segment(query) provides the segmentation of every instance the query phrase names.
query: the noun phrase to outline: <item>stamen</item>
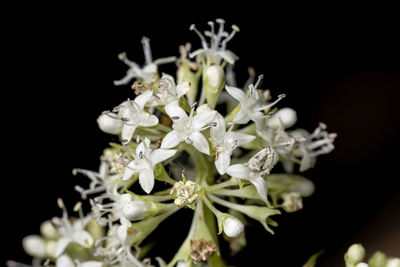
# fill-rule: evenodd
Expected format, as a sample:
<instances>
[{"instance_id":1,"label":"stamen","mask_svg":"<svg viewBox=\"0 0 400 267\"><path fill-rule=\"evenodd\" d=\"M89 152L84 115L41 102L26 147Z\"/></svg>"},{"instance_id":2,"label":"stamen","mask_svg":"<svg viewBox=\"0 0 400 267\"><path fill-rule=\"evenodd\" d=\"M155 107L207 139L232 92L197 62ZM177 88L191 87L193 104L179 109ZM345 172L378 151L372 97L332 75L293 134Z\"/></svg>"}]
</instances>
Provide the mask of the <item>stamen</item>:
<instances>
[{"instance_id":1,"label":"stamen","mask_svg":"<svg viewBox=\"0 0 400 267\"><path fill-rule=\"evenodd\" d=\"M82 203L80 201L78 202L77 202L73 208L74 213L75 212L78 212L81 208L82 207Z\"/></svg>"},{"instance_id":2,"label":"stamen","mask_svg":"<svg viewBox=\"0 0 400 267\"><path fill-rule=\"evenodd\" d=\"M138 156L139 156L140 159L144 158L143 157L143 153L144 152L140 151Z\"/></svg>"},{"instance_id":3,"label":"stamen","mask_svg":"<svg viewBox=\"0 0 400 267\"><path fill-rule=\"evenodd\" d=\"M226 48L226 44L233 38L236 33L240 31L239 27L235 26L237 25L232 25L232 27L233 31L231 32L229 36L222 41L221 48L224 50Z\"/></svg>"},{"instance_id":4,"label":"stamen","mask_svg":"<svg viewBox=\"0 0 400 267\"><path fill-rule=\"evenodd\" d=\"M282 99L286 97L286 94L280 94L279 96L278 94L278 99L271 103L263 106L259 108L258 108L255 110L260 111L265 110L270 108L276 104Z\"/></svg>"},{"instance_id":5,"label":"stamen","mask_svg":"<svg viewBox=\"0 0 400 267\"><path fill-rule=\"evenodd\" d=\"M211 48L214 49L216 48L217 38L214 31L214 22L210 21L207 23L210 25L211 29Z\"/></svg>"},{"instance_id":6,"label":"stamen","mask_svg":"<svg viewBox=\"0 0 400 267\"><path fill-rule=\"evenodd\" d=\"M210 122L209 125L211 127L216 127L217 126L217 122Z\"/></svg>"},{"instance_id":7,"label":"stamen","mask_svg":"<svg viewBox=\"0 0 400 267\"><path fill-rule=\"evenodd\" d=\"M192 144L193 144L193 141L189 138L187 138L186 141L187 143Z\"/></svg>"},{"instance_id":8,"label":"stamen","mask_svg":"<svg viewBox=\"0 0 400 267\"><path fill-rule=\"evenodd\" d=\"M254 86L255 89L257 89L264 77L264 75L260 75L259 74L258 79L255 85Z\"/></svg>"},{"instance_id":9,"label":"stamen","mask_svg":"<svg viewBox=\"0 0 400 267\"><path fill-rule=\"evenodd\" d=\"M130 155L135 159L137 159L137 156L131 151L130 150L125 144L127 143L123 141L125 140L122 140L123 146L124 148L128 153Z\"/></svg>"},{"instance_id":10,"label":"stamen","mask_svg":"<svg viewBox=\"0 0 400 267\"><path fill-rule=\"evenodd\" d=\"M149 43L150 39L146 37L143 37L142 40L143 47L145 58L146 65L148 65L152 63L153 62L152 57L152 55L150 45Z\"/></svg>"},{"instance_id":11,"label":"stamen","mask_svg":"<svg viewBox=\"0 0 400 267\"><path fill-rule=\"evenodd\" d=\"M223 34L224 30L224 25L225 21L224 20L219 18L220 19L216 19L216 22L219 23L219 28L218 35L222 36L221 35Z\"/></svg>"},{"instance_id":12,"label":"stamen","mask_svg":"<svg viewBox=\"0 0 400 267\"><path fill-rule=\"evenodd\" d=\"M157 94L153 94L153 96L159 100L160 100L160 98Z\"/></svg>"},{"instance_id":13,"label":"stamen","mask_svg":"<svg viewBox=\"0 0 400 267\"><path fill-rule=\"evenodd\" d=\"M64 209L65 207L63 200L60 198L57 199L57 204L60 209Z\"/></svg>"},{"instance_id":14,"label":"stamen","mask_svg":"<svg viewBox=\"0 0 400 267\"><path fill-rule=\"evenodd\" d=\"M123 122L129 122L130 120L129 119L124 117L120 117L120 120Z\"/></svg>"},{"instance_id":15,"label":"stamen","mask_svg":"<svg viewBox=\"0 0 400 267\"><path fill-rule=\"evenodd\" d=\"M155 61L152 62L156 65L160 65L174 62L178 59L174 56L172 56L170 57L160 58L155 60Z\"/></svg>"},{"instance_id":16,"label":"stamen","mask_svg":"<svg viewBox=\"0 0 400 267\"><path fill-rule=\"evenodd\" d=\"M171 120L178 120L181 118L178 116L173 116L169 118L171 118Z\"/></svg>"},{"instance_id":17,"label":"stamen","mask_svg":"<svg viewBox=\"0 0 400 267\"><path fill-rule=\"evenodd\" d=\"M198 103L199 102L194 102L190 107L191 109L195 109Z\"/></svg>"},{"instance_id":18,"label":"stamen","mask_svg":"<svg viewBox=\"0 0 400 267\"><path fill-rule=\"evenodd\" d=\"M203 49L208 49L208 47L205 37L199 32L195 26L195 24L193 24L190 26L190 30L192 31L196 31L195 32L199 37L200 38L202 43Z\"/></svg>"}]
</instances>

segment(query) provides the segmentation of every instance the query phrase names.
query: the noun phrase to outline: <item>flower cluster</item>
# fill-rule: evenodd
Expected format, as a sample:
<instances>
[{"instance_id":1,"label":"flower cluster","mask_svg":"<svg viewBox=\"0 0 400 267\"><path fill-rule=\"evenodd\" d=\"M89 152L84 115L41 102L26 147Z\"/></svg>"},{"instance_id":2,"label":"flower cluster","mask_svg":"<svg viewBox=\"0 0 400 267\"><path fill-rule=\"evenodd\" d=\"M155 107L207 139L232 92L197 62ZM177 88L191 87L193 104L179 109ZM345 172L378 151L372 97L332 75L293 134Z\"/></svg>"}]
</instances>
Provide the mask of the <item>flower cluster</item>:
<instances>
[{"instance_id":1,"label":"flower cluster","mask_svg":"<svg viewBox=\"0 0 400 267\"><path fill-rule=\"evenodd\" d=\"M254 72L243 89L237 88L232 66L239 58L226 47L239 29L236 25L230 33L225 31L223 19L217 19L218 30L213 22L209 22L211 29L203 34L193 25L189 28L200 37L202 48L190 53L190 45L181 46L181 58L171 57L153 60L148 37L142 40L145 58L145 64L143 68L128 59L125 53L119 54L119 59L129 66L126 76L113 84L124 85L136 79L132 84L136 96L101 114L97 120L100 129L105 133L118 136L121 143L114 143L103 152L99 172L75 169L74 174L82 174L90 179L89 188L75 187L83 199L89 198L91 213L85 217L79 203L74 209L79 214L79 218L69 217L61 199L58 204L63 211L63 216L44 223L41 236L30 236L24 239L24 249L37 260L61 266L152 266L150 259L143 259L139 246L164 220L182 208L188 207L194 210L190 231L168 266L189 266L206 262L211 266L223 266L216 235L222 233L236 253L242 248L245 226L248 217L258 221L271 233L277 224L271 217L284 211L293 212L303 208L302 198L312 195L314 188L313 183L302 176L293 174L295 165L299 165L299 171L303 172L315 165L317 156L332 151L335 134L328 133L325 124L321 124L311 133L303 129L293 129L298 116L293 109L285 107L278 109L277 104L286 96L282 94L272 97L270 91L261 89L262 75L254 83ZM158 73L158 66L170 62L178 62L177 83L172 75ZM271 174L274 166L281 163L287 173ZM158 258L159 266L167 266L164 261ZM133 185L138 182L139 186L133 192ZM219 106L223 101L229 104Z\"/></svg>"}]
</instances>

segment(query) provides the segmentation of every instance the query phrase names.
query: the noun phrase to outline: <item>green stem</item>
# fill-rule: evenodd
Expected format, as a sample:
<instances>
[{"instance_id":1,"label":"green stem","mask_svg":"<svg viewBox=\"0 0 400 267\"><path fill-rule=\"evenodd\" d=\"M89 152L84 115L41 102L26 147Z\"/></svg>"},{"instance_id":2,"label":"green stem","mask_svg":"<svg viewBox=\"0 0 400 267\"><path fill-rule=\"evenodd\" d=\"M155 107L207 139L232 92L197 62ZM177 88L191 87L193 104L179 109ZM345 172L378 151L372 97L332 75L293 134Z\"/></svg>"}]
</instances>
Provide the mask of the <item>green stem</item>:
<instances>
[{"instance_id":1,"label":"green stem","mask_svg":"<svg viewBox=\"0 0 400 267\"><path fill-rule=\"evenodd\" d=\"M206 191L209 192L213 192L217 190L219 190L226 187L238 185L237 180L234 178L230 178L230 179L224 182L217 184L215 184L206 188Z\"/></svg>"},{"instance_id":2,"label":"green stem","mask_svg":"<svg viewBox=\"0 0 400 267\"><path fill-rule=\"evenodd\" d=\"M201 197L204 202L208 208L208 209L212 211L217 218L219 216L222 215L222 212L215 208L205 195L201 195L203 196Z\"/></svg>"}]
</instances>

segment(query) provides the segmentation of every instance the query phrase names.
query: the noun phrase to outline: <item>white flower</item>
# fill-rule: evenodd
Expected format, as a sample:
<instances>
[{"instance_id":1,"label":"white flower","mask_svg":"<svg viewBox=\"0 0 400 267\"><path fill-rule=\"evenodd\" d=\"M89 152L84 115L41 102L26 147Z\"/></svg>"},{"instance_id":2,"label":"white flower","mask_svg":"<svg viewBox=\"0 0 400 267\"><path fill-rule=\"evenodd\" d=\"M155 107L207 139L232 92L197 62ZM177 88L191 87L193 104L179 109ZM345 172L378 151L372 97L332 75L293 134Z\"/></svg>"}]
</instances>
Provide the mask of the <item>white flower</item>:
<instances>
[{"instance_id":1,"label":"white flower","mask_svg":"<svg viewBox=\"0 0 400 267\"><path fill-rule=\"evenodd\" d=\"M267 126L275 129L282 128L284 129L289 128L294 125L297 120L297 116L296 111L290 108L281 108L283 109L279 109L276 113L272 115L272 117L267 120Z\"/></svg>"},{"instance_id":2,"label":"white flower","mask_svg":"<svg viewBox=\"0 0 400 267\"><path fill-rule=\"evenodd\" d=\"M168 63L175 62L176 58L174 57L161 58L153 61L152 56L151 50L148 37L143 37L142 41L145 58L145 64L142 69L136 62L131 61L127 58L126 53L122 53L118 55L118 58L127 65L130 66L128 70L125 77L118 81L114 81L114 85L118 86L120 85L124 85L130 82L133 78L137 78L143 81L148 83L152 82L153 78L157 74L158 70L157 66L163 64Z\"/></svg>"},{"instance_id":3,"label":"white flower","mask_svg":"<svg viewBox=\"0 0 400 267\"><path fill-rule=\"evenodd\" d=\"M154 96L150 102L150 106L156 106L165 105L172 102L180 100L179 99L179 98L186 94L189 90L191 86L189 82L183 82L176 85L173 77L169 75L165 74L164 73L160 80L160 84L158 87L158 92L153 95Z\"/></svg>"},{"instance_id":4,"label":"white flower","mask_svg":"<svg viewBox=\"0 0 400 267\"><path fill-rule=\"evenodd\" d=\"M188 55L192 58L199 55L204 55L209 63L214 63L220 65L222 58L230 64L234 64L234 63L238 58L234 53L226 49L227 44L234 36L238 31L239 33L239 28L235 25L232 26L233 31L229 34L224 31L224 27L225 21L221 19L217 19L216 21L219 25L218 33L214 31L214 22L208 22L211 28L211 31L206 31L205 35L210 38L210 44L207 44L205 37L197 30L194 24L190 26L190 30L195 31L201 39L202 49L199 49L193 52Z\"/></svg>"},{"instance_id":5,"label":"white flower","mask_svg":"<svg viewBox=\"0 0 400 267\"><path fill-rule=\"evenodd\" d=\"M103 192L111 193L114 187L120 187L119 183L121 175L117 174L110 175L108 172L110 167L107 161L102 160L98 172L82 169L74 169L73 172L74 175L80 173L88 177L91 181L88 189L84 189L79 186L75 186L75 190L81 194L82 199L86 199L88 194L93 194Z\"/></svg>"},{"instance_id":6,"label":"white flower","mask_svg":"<svg viewBox=\"0 0 400 267\"><path fill-rule=\"evenodd\" d=\"M229 237L233 238L237 238L240 236L244 229L244 224L238 220L231 217L229 217L225 219L223 229L224 229L224 233Z\"/></svg>"},{"instance_id":7,"label":"white flower","mask_svg":"<svg viewBox=\"0 0 400 267\"><path fill-rule=\"evenodd\" d=\"M183 141L193 145L199 151L208 155L209 153L209 145L206 138L200 132L210 127L210 124L213 120L217 113L216 111L212 110L206 110L203 112L198 112L194 117L194 106L193 104L189 117L186 113L182 108L181 109L176 101L165 106L165 112L170 116L173 121L173 125L172 126L173 130L166 135L162 141L161 148L172 148L174 147Z\"/></svg>"},{"instance_id":8,"label":"white flower","mask_svg":"<svg viewBox=\"0 0 400 267\"><path fill-rule=\"evenodd\" d=\"M249 85L247 95L241 89L229 86L225 86L225 87L229 94L240 102L240 109L237 113L233 121L234 123L241 124L245 124L252 120L257 122L271 115L264 115L264 110L268 110L283 98L286 96L283 94L279 95L277 100L271 103L265 103L265 99L263 95L256 90L263 76L259 76L259 78L255 85L251 84Z\"/></svg>"},{"instance_id":9,"label":"white flower","mask_svg":"<svg viewBox=\"0 0 400 267\"><path fill-rule=\"evenodd\" d=\"M275 155L271 151L270 147L267 147L254 155L247 163L243 164L235 164L230 166L226 171L229 175L236 178L241 179L247 180L255 186L260 197L265 200L267 199L267 185L263 177L265 174L269 174L270 167L274 160Z\"/></svg>"},{"instance_id":10,"label":"white flower","mask_svg":"<svg viewBox=\"0 0 400 267\"><path fill-rule=\"evenodd\" d=\"M72 222L69 220L67 211L61 199L58 199L58 203L59 207L63 210L63 214L62 218L53 218L52 221L57 227L58 232L61 236L57 243L55 257L59 257L70 243L76 243L86 248L88 248L92 246L94 242L92 236L84 229L91 218L89 217L84 217L80 209L80 218Z\"/></svg>"},{"instance_id":11,"label":"white flower","mask_svg":"<svg viewBox=\"0 0 400 267\"><path fill-rule=\"evenodd\" d=\"M225 122L223 116L218 113L213 121L216 122L216 125L210 129L210 139L214 147L217 154L215 162L216 169L221 175L225 173L226 169L230 166L230 158L234 149L239 146L249 143L255 139L255 136L247 134L239 133L232 131L233 125L226 131Z\"/></svg>"},{"instance_id":12,"label":"white flower","mask_svg":"<svg viewBox=\"0 0 400 267\"><path fill-rule=\"evenodd\" d=\"M147 137L136 147L136 154L130 153L135 158L126 167L123 176L122 180L126 180L130 179L133 174L139 173L139 182L142 188L145 192L149 194L152 190L154 186L154 169L157 164L173 156L176 152L176 150L160 148L153 151L150 147L150 141Z\"/></svg>"},{"instance_id":13,"label":"white flower","mask_svg":"<svg viewBox=\"0 0 400 267\"><path fill-rule=\"evenodd\" d=\"M296 139L296 143L297 147L293 150L296 152L296 156L300 156L301 158L300 171L304 171L314 166L318 155L330 153L334 148L333 143L338 134L334 133L329 133L324 130L328 127L324 124L320 123L319 127L316 128L313 133L309 133L303 129L298 129L289 133Z\"/></svg>"},{"instance_id":14,"label":"white flower","mask_svg":"<svg viewBox=\"0 0 400 267\"><path fill-rule=\"evenodd\" d=\"M103 112L103 115L109 116L113 119L123 121L122 131L121 135L123 143L128 143L131 139L135 130L138 126L147 127L154 126L158 124L158 118L155 116L145 111L144 110L145 105L150 99L153 95L152 91L147 91L135 97L134 101L129 100L129 99L114 109L115 112L118 112L118 114L107 111Z\"/></svg>"}]
</instances>

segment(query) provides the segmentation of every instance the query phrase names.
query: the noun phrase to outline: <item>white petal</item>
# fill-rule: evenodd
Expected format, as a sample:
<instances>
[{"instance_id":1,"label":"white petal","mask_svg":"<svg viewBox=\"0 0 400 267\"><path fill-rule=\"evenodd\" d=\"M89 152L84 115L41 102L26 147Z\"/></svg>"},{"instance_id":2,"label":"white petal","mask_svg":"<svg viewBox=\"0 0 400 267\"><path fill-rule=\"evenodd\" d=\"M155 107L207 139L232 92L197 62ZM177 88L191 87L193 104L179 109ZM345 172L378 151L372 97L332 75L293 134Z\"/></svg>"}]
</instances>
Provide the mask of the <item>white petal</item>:
<instances>
[{"instance_id":1,"label":"white petal","mask_svg":"<svg viewBox=\"0 0 400 267\"><path fill-rule=\"evenodd\" d=\"M218 158L215 162L215 165L217 170L219 174L223 175L226 171L230 164L230 158L231 154L228 151L224 151L218 154Z\"/></svg>"},{"instance_id":2,"label":"white petal","mask_svg":"<svg viewBox=\"0 0 400 267\"><path fill-rule=\"evenodd\" d=\"M130 141L137 126L130 126L126 124L122 127L122 131L121 135L122 139L123 140L127 143L130 142Z\"/></svg>"},{"instance_id":3,"label":"white petal","mask_svg":"<svg viewBox=\"0 0 400 267\"><path fill-rule=\"evenodd\" d=\"M234 123L241 124L245 124L249 122L251 116L251 112L250 111L246 106L242 105L240 109L235 116L235 118L233 120Z\"/></svg>"},{"instance_id":4,"label":"white petal","mask_svg":"<svg viewBox=\"0 0 400 267\"><path fill-rule=\"evenodd\" d=\"M289 128L295 124L297 120L297 116L296 111L290 108L283 108L279 110L271 117L271 118L267 120L267 125L268 127L276 129L280 127L287 128Z\"/></svg>"},{"instance_id":5,"label":"white petal","mask_svg":"<svg viewBox=\"0 0 400 267\"><path fill-rule=\"evenodd\" d=\"M173 102L166 105L165 108L166 113L171 117L174 117L174 123L183 123L187 121L188 120L188 116L184 110L183 109L179 107L178 102Z\"/></svg>"},{"instance_id":6,"label":"white petal","mask_svg":"<svg viewBox=\"0 0 400 267\"><path fill-rule=\"evenodd\" d=\"M86 231L78 231L73 234L73 241L79 244L84 247L88 248L92 246L94 242L94 241L91 235Z\"/></svg>"},{"instance_id":7,"label":"white petal","mask_svg":"<svg viewBox=\"0 0 400 267\"><path fill-rule=\"evenodd\" d=\"M149 127L157 125L158 123L159 122L157 117L149 113L145 112L141 112L135 116L138 116L139 118L138 125L141 126L145 127Z\"/></svg>"},{"instance_id":8,"label":"white petal","mask_svg":"<svg viewBox=\"0 0 400 267\"><path fill-rule=\"evenodd\" d=\"M225 88L231 96L238 100L241 103L246 101L247 100L247 96L246 95L243 91L243 90L233 87L229 86L225 86Z\"/></svg>"},{"instance_id":9,"label":"white petal","mask_svg":"<svg viewBox=\"0 0 400 267\"><path fill-rule=\"evenodd\" d=\"M129 227L125 224L121 224L123 225L118 226L117 231L117 236L119 240L120 240L122 244L123 243L126 241L127 235L127 229Z\"/></svg>"},{"instance_id":10,"label":"white petal","mask_svg":"<svg viewBox=\"0 0 400 267\"><path fill-rule=\"evenodd\" d=\"M70 243L72 242L71 238L63 237L64 238L60 238L57 242L57 245L55 255L57 257L61 255L69 244Z\"/></svg>"},{"instance_id":11,"label":"white petal","mask_svg":"<svg viewBox=\"0 0 400 267\"><path fill-rule=\"evenodd\" d=\"M189 91L191 86L189 82L181 82L183 83L179 83L176 87L177 96L180 97L184 95Z\"/></svg>"},{"instance_id":12,"label":"white petal","mask_svg":"<svg viewBox=\"0 0 400 267\"><path fill-rule=\"evenodd\" d=\"M94 261L85 261L87 262L80 263L79 262L78 267L102 267L103 265L103 263L102 262Z\"/></svg>"},{"instance_id":13,"label":"white petal","mask_svg":"<svg viewBox=\"0 0 400 267\"><path fill-rule=\"evenodd\" d=\"M265 181L262 177L259 176L259 177L249 179L250 182L255 186L258 193L261 198L265 200L267 199L267 185Z\"/></svg>"},{"instance_id":14,"label":"white petal","mask_svg":"<svg viewBox=\"0 0 400 267\"><path fill-rule=\"evenodd\" d=\"M171 157L175 154L177 150L169 149L164 149L160 148L153 151L152 151L150 156L153 167L154 166L158 163L163 161Z\"/></svg>"},{"instance_id":15,"label":"white petal","mask_svg":"<svg viewBox=\"0 0 400 267\"><path fill-rule=\"evenodd\" d=\"M65 255L61 255L61 256L57 258L56 263L56 267L75 267L75 265L73 261L69 256Z\"/></svg>"},{"instance_id":16,"label":"white petal","mask_svg":"<svg viewBox=\"0 0 400 267\"><path fill-rule=\"evenodd\" d=\"M249 177L249 171L247 167L246 167L242 164L236 164L232 165L228 168L226 170L227 173L231 176L235 178L244 179L248 179Z\"/></svg>"},{"instance_id":17,"label":"white petal","mask_svg":"<svg viewBox=\"0 0 400 267\"><path fill-rule=\"evenodd\" d=\"M146 169L148 170L144 170L139 173L139 183L144 191L148 194L151 192L154 186L154 176L153 169Z\"/></svg>"},{"instance_id":18,"label":"white petal","mask_svg":"<svg viewBox=\"0 0 400 267\"><path fill-rule=\"evenodd\" d=\"M217 113L215 110L209 110L211 111L206 111L198 113L194 116L192 120L192 124L194 129L199 130L206 125L212 121L213 121Z\"/></svg>"},{"instance_id":19,"label":"white petal","mask_svg":"<svg viewBox=\"0 0 400 267\"><path fill-rule=\"evenodd\" d=\"M181 142L183 141L183 140L178 131L174 130L173 130L167 134L163 139L162 141L161 148L172 148L176 146Z\"/></svg>"},{"instance_id":20,"label":"white petal","mask_svg":"<svg viewBox=\"0 0 400 267\"><path fill-rule=\"evenodd\" d=\"M105 114L101 115L100 115L97 120L98 125L101 130L106 133L116 135L120 133L123 125L123 123L121 120L112 118L109 116Z\"/></svg>"},{"instance_id":21,"label":"white petal","mask_svg":"<svg viewBox=\"0 0 400 267\"><path fill-rule=\"evenodd\" d=\"M222 115L218 113L217 113L213 121L218 125L211 127L210 132L212 139L216 139L217 140L221 138L225 135L226 132L226 128L225 121Z\"/></svg>"},{"instance_id":22,"label":"white petal","mask_svg":"<svg viewBox=\"0 0 400 267\"><path fill-rule=\"evenodd\" d=\"M237 56L232 52L228 50L224 50L226 51L220 51L219 50L218 55L225 60L230 64L234 64L235 60L239 59L238 58L238 56Z\"/></svg>"},{"instance_id":23,"label":"white petal","mask_svg":"<svg viewBox=\"0 0 400 267\"><path fill-rule=\"evenodd\" d=\"M150 99L152 97L153 93L152 91L147 91L137 96L134 100L135 103L139 106L142 111L145 105Z\"/></svg>"},{"instance_id":24,"label":"white petal","mask_svg":"<svg viewBox=\"0 0 400 267\"><path fill-rule=\"evenodd\" d=\"M139 169L137 169L137 166L136 166L134 161L133 161L129 163L127 167L125 167L123 175L122 180L129 180L135 173L139 172Z\"/></svg>"},{"instance_id":25,"label":"white petal","mask_svg":"<svg viewBox=\"0 0 400 267\"><path fill-rule=\"evenodd\" d=\"M237 141L237 146L241 146L249 143L253 141L256 137L256 136L251 135L242 133L232 132L233 136Z\"/></svg>"},{"instance_id":26,"label":"white petal","mask_svg":"<svg viewBox=\"0 0 400 267\"><path fill-rule=\"evenodd\" d=\"M192 142L192 144L196 149L205 154L209 155L209 145L206 138L199 132L193 132L189 137Z\"/></svg>"}]
</instances>

